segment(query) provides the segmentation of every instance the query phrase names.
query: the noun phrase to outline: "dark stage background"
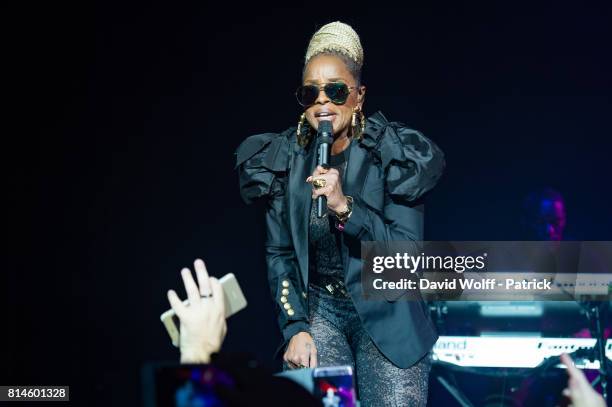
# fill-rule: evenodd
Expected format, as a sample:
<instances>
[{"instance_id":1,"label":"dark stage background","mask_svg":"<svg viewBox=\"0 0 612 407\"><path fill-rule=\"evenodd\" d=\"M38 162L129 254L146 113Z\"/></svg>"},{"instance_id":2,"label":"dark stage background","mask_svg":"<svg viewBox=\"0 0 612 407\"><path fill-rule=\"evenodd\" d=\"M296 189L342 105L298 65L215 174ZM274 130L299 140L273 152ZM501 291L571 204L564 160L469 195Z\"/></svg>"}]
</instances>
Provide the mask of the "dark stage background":
<instances>
[{"instance_id":1,"label":"dark stage background","mask_svg":"<svg viewBox=\"0 0 612 407\"><path fill-rule=\"evenodd\" d=\"M230 320L225 350L250 351L271 368L277 367L271 356L280 339L267 286L263 252L263 215L240 201L233 151L245 137L261 132L282 130L296 123L300 112L294 97L309 36L322 24L339 19L355 26L365 49L366 114L381 109L390 119L402 121L425 133L441 146L447 156L447 174L427 200L426 239L507 240L519 237L518 222L521 198L533 189L550 185L565 194L568 211L568 234L579 240L612 240L612 195L610 188L612 61L610 49L612 12L609 4L548 2L520 6L514 3L469 5L412 3L396 8L376 2L363 7L353 3L327 3L277 7L229 2L194 6L140 3L55 4L10 6L4 14L5 58L17 71L4 79L16 89L8 119L17 119L17 130L5 133L4 161L8 177L8 259L5 292L9 305L4 332L3 384L70 384L74 399L85 405L128 405L140 403L140 368L145 361L178 359L157 316L168 307L165 290L182 287L178 271L200 255L217 277L232 270L238 277L250 303L248 308Z\"/></svg>"}]
</instances>

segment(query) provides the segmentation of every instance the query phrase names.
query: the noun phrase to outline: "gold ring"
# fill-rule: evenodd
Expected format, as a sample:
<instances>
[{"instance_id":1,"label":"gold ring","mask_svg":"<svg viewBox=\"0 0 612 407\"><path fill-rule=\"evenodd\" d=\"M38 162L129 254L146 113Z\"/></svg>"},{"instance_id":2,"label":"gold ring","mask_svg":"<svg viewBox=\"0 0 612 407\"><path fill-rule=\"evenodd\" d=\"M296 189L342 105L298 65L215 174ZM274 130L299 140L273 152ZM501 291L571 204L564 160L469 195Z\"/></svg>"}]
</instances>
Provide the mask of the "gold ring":
<instances>
[{"instance_id":1,"label":"gold ring","mask_svg":"<svg viewBox=\"0 0 612 407\"><path fill-rule=\"evenodd\" d=\"M322 178L315 178L312 183L315 189L318 189L326 186L326 180Z\"/></svg>"}]
</instances>

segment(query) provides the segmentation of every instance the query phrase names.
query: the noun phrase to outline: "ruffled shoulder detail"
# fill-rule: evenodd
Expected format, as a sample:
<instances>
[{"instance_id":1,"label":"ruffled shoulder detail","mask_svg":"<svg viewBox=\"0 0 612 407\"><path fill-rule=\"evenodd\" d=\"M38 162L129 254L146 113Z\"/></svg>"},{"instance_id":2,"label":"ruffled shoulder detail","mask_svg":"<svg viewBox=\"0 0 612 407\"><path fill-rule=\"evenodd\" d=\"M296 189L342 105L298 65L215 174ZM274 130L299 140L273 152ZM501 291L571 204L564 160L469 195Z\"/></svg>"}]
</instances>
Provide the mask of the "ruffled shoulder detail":
<instances>
[{"instance_id":1,"label":"ruffled shoulder detail","mask_svg":"<svg viewBox=\"0 0 612 407\"><path fill-rule=\"evenodd\" d=\"M289 161L289 137L293 132L293 127L282 133L265 133L251 136L242 142L236 151L236 167L239 172L240 192L244 201L249 204L261 198L281 192L282 185L275 181L286 174Z\"/></svg>"},{"instance_id":2,"label":"ruffled shoulder detail","mask_svg":"<svg viewBox=\"0 0 612 407\"><path fill-rule=\"evenodd\" d=\"M361 140L361 145L370 151L380 162L385 174L388 192L394 199L411 202L418 199L435 186L444 171L445 161L443 152L435 143L417 131L409 128L400 122L389 122L381 112L377 112L367 120L366 127Z\"/></svg>"}]
</instances>

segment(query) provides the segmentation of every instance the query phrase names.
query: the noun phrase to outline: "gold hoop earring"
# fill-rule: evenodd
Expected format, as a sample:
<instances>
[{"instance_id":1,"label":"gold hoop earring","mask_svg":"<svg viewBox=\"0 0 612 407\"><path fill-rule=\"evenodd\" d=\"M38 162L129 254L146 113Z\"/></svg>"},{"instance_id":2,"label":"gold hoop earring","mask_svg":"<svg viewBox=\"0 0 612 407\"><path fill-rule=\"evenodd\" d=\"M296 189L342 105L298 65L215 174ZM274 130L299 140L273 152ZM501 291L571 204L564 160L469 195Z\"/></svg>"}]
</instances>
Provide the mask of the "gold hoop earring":
<instances>
[{"instance_id":1,"label":"gold hoop earring","mask_svg":"<svg viewBox=\"0 0 612 407\"><path fill-rule=\"evenodd\" d=\"M365 130L366 125L366 121L365 116L360 109L356 109L353 113L351 122L353 135L353 139L361 140L362 135ZM359 114L359 124L357 117Z\"/></svg>"},{"instance_id":2,"label":"gold hoop earring","mask_svg":"<svg viewBox=\"0 0 612 407\"><path fill-rule=\"evenodd\" d=\"M305 113L302 113L298 122L296 131L298 144L302 147L305 147L309 142L312 136L312 128L307 122Z\"/></svg>"},{"instance_id":3,"label":"gold hoop earring","mask_svg":"<svg viewBox=\"0 0 612 407\"><path fill-rule=\"evenodd\" d=\"M361 133L365 132L366 124L366 118L363 112L360 109L360 119Z\"/></svg>"},{"instance_id":4,"label":"gold hoop earring","mask_svg":"<svg viewBox=\"0 0 612 407\"><path fill-rule=\"evenodd\" d=\"M298 139L300 137L301 137L302 128L305 120L305 113L302 113L299 119L296 132L297 132Z\"/></svg>"}]
</instances>

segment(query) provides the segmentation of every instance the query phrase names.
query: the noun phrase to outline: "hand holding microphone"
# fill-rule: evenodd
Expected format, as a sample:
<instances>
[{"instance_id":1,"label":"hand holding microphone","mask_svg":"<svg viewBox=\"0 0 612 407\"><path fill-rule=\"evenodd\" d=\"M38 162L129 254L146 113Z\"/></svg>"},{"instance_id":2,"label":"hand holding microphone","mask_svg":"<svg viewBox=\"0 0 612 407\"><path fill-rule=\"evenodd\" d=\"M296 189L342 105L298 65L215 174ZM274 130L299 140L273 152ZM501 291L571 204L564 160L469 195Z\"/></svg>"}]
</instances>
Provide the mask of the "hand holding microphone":
<instances>
[{"instance_id":1,"label":"hand holding microphone","mask_svg":"<svg viewBox=\"0 0 612 407\"><path fill-rule=\"evenodd\" d=\"M330 121L320 121L318 128L318 164L311 176L306 179L306 182L311 183L313 187L312 194L312 199L317 199L317 217L323 217L326 213L326 207L337 213L343 211L347 206L347 199L342 191L339 171L333 168L327 168L329 160L330 150L333 139L332 125Z\"/></svg>"},{"instance_id":2,"label":"hand holding microphone","mask_svg":"<svg viewBox=\"0 0 612 407\"><path fill-rule=\"evenodd\" d=\"M312 175L307 178L306 182L313 184L312 199L326 198L328 208L334 212L342 212L347 206L347 199L342 190L339 171L334 168L328 169L321 166L317 166ZM319 188L314 184L320 184Z\"/></svg>"}]
</instances>

